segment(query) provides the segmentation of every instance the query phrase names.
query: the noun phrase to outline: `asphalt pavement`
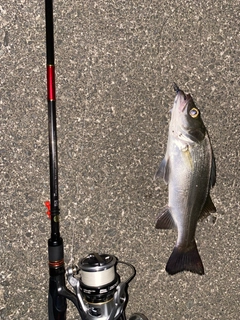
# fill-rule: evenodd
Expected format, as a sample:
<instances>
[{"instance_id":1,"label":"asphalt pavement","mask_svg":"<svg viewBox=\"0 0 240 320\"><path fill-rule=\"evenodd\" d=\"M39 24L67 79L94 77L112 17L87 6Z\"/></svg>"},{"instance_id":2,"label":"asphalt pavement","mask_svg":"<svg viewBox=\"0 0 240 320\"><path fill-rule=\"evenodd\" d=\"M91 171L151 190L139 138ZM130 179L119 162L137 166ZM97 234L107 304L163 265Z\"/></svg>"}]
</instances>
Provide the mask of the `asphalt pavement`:
<instances>
[{"instance_id":1,"label":"asphalt pavement","mask_svg":"<svg viewBox=\"0 0 240 320\"><path fill-rule=\"evenodd\" d=\"M114 254L121 260L133 263L138 273L129 286L129 302L126 310L128 318L133 312L142 312L151 320L235 320L239 318L240 283L239 216L239 155L240 19L240 1L132 0L125 1L89 0L54 0L56 82L59 166L59 182L61 217L61 232L64 242L66 264L75 263L92 251ZM0 139L0 199L1 209L0 232L0 319L13 320L47 320L48 264L47 240L50 236L50 225L43 202L49 199L48 147L46 83L45 24L44 1L30 0L6 1L0 3L0 106L1 110ZM217 183L210 194L218 212L198 224L196 239L205 269L205 275L201 276L185 272L172 276L166 274L165 267L177 237L176 230L155 230L155 219L161 209L167 202L167 187L162 180L153 181L153 177L165 152L171 108L174 98L173 81L186 92L190 92L202 113L202 117L211 137L217 165ZM76 309L69 303L67 320L79 319Z\"/></svg>"}]
</instances>

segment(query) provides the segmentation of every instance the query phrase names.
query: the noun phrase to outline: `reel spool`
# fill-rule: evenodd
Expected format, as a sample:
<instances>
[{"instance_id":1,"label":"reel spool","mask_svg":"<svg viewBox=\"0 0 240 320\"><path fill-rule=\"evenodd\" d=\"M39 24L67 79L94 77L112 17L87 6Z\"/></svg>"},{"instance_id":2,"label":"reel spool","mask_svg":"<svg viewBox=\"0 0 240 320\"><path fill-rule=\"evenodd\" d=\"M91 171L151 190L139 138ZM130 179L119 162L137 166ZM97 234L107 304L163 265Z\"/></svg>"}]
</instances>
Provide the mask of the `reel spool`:
<instances>
[{"instance_id":1,"label":"reel spool","mask_svg":"<svg viewBox=\"0 0 240 320\"><path fill-rule=\"evenodd\" d=\"M92 253L80 261L79 267L80 271L80 289L85 300L90 303L101 303L112 299L117 287L120 282L120 278L116 271L117 259L113 256L105 254Z\"/></svg>"}]
</instances>

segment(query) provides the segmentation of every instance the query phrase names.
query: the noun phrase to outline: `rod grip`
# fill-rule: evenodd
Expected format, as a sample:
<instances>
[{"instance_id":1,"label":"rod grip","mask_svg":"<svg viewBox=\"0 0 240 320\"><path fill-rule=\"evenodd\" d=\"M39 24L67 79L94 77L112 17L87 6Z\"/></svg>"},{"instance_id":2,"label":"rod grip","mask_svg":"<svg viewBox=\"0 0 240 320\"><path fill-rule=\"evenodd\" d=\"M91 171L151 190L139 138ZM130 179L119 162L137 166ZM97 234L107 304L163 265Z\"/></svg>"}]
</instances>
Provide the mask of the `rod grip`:
<instances>
[{"instance_id":1,"label":"rod grip","mask_svg":"<svg viewBox=\"0 0 240 320\"><path fill-rule=\"evenodd\" d=\"M55 262L62 261L64 258L64 256L63 241L61 237L57 240L59 241L53 241L51 237L48 241L48 248L49 262Z\"/></svg>"}]
</instances>

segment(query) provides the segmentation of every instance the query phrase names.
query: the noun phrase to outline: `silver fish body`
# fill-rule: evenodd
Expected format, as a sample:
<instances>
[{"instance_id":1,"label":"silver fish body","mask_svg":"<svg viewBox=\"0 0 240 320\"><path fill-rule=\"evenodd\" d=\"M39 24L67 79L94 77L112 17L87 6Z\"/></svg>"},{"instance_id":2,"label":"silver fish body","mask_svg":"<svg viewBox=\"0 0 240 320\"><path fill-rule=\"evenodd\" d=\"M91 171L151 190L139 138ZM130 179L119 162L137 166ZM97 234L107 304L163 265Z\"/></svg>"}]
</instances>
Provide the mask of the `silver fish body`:
<instances>
[{"instance_id":1,"label":"silver fish body","mask_svg":"<svg viewBox=\"0 0 240 320\"><path fill-rule=\"evenodd\" d=\"M216 167L212 149L208 133L202 121L199 109L196 107L191 96L186 94L176 86L177 93L171 113L171 117L166 154L155 176L156 177L162 177L168 185L168 205L162 209L156 223L156 228L163 229L168 229L176 227L178 231L178 238L174 249L167 263L166 270L169 274L175 274L185 270L200 274L204 274L204 268L195 241L195 233L197 225L197 221L202 217L216 211L216 209L210 197L210 188L214 186L216 179Z\"/></svg>"}]
</instances>

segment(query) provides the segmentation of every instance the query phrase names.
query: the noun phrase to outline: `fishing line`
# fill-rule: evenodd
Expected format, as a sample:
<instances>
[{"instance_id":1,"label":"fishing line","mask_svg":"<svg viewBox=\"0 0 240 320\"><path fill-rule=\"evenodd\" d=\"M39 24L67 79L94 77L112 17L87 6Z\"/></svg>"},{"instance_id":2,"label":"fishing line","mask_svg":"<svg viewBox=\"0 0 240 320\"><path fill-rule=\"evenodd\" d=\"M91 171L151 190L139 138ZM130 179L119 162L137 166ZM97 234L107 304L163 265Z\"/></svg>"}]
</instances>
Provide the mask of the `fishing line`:
<instances>
[{"instance_id":1,"label":"fishing line","mask_svg":"<svg viewBox=\"0 0 240 320\"><path fill-rule=\"evenodd\" d=\"M70 255L70 261L69 263L70 265L73 264L74 260L74 250L75 234L75 225L76 223L75 218L75 214L73 220L72 218L70 224L72 224L72 240L70 252L71 252ZM76 214L76 209L75 212Z\"/></svg>"},{"instance_id":2,"label":"fishing line","mask_svg":"<svg viewBox=\"0 0 240 320\"><path fill-rule=\"evenodd\" d=\"M104 270L99 272L86 272L82 270L81 272L81 276L82 282L86 284L91 287L103 286L113 281L115 277L115 271L114 266L109 269Z\"/></svg>"},{"instance_id":3,"label":"fishing line","mask_svg":"<svg viewBox=\"0 0 240 320\"><path fill-rule=\"evenodd\" d=\"M87 81L83 83L86 83L86 87L85 100L82 105L80 105L80 109L82 107L81 106L85 106L83 112L82 111L83 116L82 121L82 133L80 150L80 154L78 163L79 171L78 169L78 174L76 174L76 178L75 182L76 188L77 203L81 202L81 198L79 194L80 190L79 185L79 181L81 180L79 174L82 178L81 172L81 168L83 168L82 162L84 145L85 134L86 122L86 118L88 111L88 107L89 87L89 81L87 76ZM75 209L75 212L74 217L71 221L72 227L72 245L71 252L70 263L73 263L75 254L75 240L74 242L75 236L75 231L76 219L77 209ZM87 32L89 36L90 15L88 9L88 23ZM89 74L89 64L86 59L87 64L86 73L87 74ZM81 212L81 208L78 204L78 208ZM89 49L87 45L88 51L89 53ZM87 38L89 37L85 37L85 39Z\"/></svg>"}]
</instances>

